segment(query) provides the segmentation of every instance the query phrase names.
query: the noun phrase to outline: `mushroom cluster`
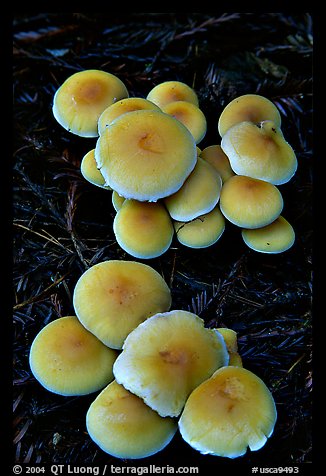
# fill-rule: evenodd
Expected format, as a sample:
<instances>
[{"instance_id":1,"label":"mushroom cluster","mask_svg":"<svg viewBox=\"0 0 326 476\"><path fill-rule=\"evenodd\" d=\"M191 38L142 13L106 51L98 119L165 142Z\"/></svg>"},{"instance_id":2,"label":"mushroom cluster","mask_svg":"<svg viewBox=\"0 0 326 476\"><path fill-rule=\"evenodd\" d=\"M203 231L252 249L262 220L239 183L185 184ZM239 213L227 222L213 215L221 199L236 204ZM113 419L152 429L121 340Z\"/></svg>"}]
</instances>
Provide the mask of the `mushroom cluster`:
<instances>
[{"instance_id":1,"label":"mushroom cluster","mask_svg":"<svg viewBox=\"0 0 326 476\"><path fill-rule=\"evenodd\" d=\"M98 393L86 412L86 428L91 439L105 452L118 458L136 459L148 457L160 451L168 445L178 430L186 443L201 453L233 458L243 455L248 449L257 450L263 446L273 431L277 416L273 397L264 382L249 370L243 368L241 356L238 352L236 331L226 328L209 329L198 315L184 310L171 310L172 300L171 291L160 274L150 266L133 261L107 260L92 266L81 275L76 283L73 294L74 316L61 317L46 325L35 338L31 346L29 358L31 371L38 382L49 391L66 396Z\"/></svg>"}]
</instances>

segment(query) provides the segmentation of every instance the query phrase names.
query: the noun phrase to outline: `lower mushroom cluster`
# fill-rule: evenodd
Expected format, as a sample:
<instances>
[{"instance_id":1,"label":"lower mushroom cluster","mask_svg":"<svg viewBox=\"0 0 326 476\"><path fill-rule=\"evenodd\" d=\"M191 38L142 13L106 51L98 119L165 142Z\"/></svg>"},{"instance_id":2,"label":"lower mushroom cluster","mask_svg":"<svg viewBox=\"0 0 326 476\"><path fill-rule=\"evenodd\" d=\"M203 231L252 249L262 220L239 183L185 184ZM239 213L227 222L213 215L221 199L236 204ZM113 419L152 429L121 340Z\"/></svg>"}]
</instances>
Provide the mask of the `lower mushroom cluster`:
<instances>
[{"instance_id":1,"label":"lower mushroom cluster","mask_svg":"<svg viewBox=\"0 0 326 476\"><path fill-rule=\"evenodd\" d=\"M165 448L179 429L184 441L201 453L233 458L243 455L248 449L257 450L263 446L273 431L276 420L276 407L271 393L263 381L251 371L243 368L241 357L238 352L236 332L228 328L209 329L198 315L184 310L171 310L171 293L163 278L150 266L136 262L111 260L96 264L81 275L75 286L73 303L76 315L59 318L43 328L35 338L30 349L30 368L36 379L49 391L62 395L85 395L100 391L86 412L86 428L92 440L105 452L119 458L134 459L147 457Z\"/></svg>"}]
</instances>

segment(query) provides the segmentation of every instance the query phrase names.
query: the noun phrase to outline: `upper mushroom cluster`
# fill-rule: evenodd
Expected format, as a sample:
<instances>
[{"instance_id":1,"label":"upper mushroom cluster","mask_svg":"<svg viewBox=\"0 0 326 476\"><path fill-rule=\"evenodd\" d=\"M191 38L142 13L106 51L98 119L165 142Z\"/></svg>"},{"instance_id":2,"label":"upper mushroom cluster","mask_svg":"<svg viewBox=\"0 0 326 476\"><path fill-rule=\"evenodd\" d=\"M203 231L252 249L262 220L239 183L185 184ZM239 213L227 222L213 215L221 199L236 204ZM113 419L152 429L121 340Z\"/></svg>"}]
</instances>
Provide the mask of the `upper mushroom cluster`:
<instances>
[{"instance_id":1,"label":"upper mushroom cluster","mask_svg":"<svg viewBox=\"0 0 326 476\"><path fill-rule=\"evenodd\" d=\"M241 356L238 352L236 331L226 328L209 329L198 315L184 310L171 310L172 302L171 291L160 274L150 266L133 261L109 260L92 266L80 276L74 288L73 305L76 315L58 318L45 326L36 336L31 346L29 358L31 371L40 384L48 390L60 395L71 396L99 393L90 405L86 415L86 428L93 441L105 452L119 458L145 458L163 449L172 439L178 429L186 442L199 452L232 458L243 455L248 449L259 450L273 431L277 416L273 397L264 382L252 372L243 368Z\"/></svg>"}]
</instances>

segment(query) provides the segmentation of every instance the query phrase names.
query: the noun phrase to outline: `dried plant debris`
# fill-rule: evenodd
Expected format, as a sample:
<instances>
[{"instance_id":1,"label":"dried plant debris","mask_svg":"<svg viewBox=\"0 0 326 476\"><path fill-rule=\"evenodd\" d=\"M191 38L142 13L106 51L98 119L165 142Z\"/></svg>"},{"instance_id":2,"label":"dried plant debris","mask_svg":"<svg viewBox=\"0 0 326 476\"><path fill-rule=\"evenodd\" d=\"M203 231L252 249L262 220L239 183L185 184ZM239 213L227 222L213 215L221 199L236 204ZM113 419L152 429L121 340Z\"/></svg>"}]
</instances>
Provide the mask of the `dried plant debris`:
<instances>
[{"instance_id":1,"label":"dried plant debris","mask_svg":"<svg viewBox=\"0 0 326 476\"><path fill-rule=\"evenodd\" d=\"M295 150L299 165L295 177L283 190L287 217L296 231L296 243L290 250L277 256L256 254L245 246L231 224L219 241L208 249L196 250L184 248L175 240L163 256L150 261L170 286L174 308L197 313L209 328L227 327L237 331L239 349L244 365L262 378L273 393L279 415L273 436L263 450L242 455L241 461L254 466L271 462L285 466L311 461L312 455L312 197L312 16L308 13L114 13L40 13L35 14L16 14L13 23L14 147L13 184L13 287L14 291L13 340L14 388L13 392L14 460L19 463L97 464L106 463L117 464L117 460L104 454L90 439L85 427L85 414L94 396L66 397L50 394L40 387L31 374L28 363L29 349L36 334L48 323L59 317L72 314L72 293L79 276L92 265L108 259L130 259L116 242L112 227L115 212L109 192L86 182L80 172L81 159L93 146L93 140L73 137L57 124L51 113L54 92L68 76L84 69L102 69L117 75L126 84L131 96L145 97L150 89L160 82L172 79L185 82L195 89L209 126L201 148L219 142L217 123L223 107L236 97L250 92L267 96L279 109L287 138ZM196 466L206 463L219 466L220 458L202 455L190 448L177 436L162 452L147 459L145 463Z\"/></svg>"}]
</instances>

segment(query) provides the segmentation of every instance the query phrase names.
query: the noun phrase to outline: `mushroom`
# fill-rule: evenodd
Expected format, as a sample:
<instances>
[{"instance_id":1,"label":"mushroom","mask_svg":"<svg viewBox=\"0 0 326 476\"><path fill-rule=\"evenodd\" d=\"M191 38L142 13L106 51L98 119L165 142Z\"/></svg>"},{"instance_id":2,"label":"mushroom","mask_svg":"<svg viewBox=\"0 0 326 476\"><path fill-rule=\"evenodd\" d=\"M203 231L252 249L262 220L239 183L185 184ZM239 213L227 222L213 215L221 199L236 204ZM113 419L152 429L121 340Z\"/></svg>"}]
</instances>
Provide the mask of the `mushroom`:
<instances>
[{"instance_id":1,"label":"mushroom","mask_svg":"<svg viewBox=\"0 0 326 476\"><path fill-rule=\"evenodd\" d=\"M200 157L210 163L214 167L221 177L223 183L230 177L235 175L231 167L230 162L227 156L222 149L220 145L215 144L205 147L200 153Z\"/></svg>"},{"instance_id":2,"label":"mushroom","mask_svg":"<svg viewBox=\"0 0 326 476\"><path fill-rule=\"evenodd\" d=\"M93 69L76 72L66 79L62 85L58 88L54 96L53 107L53 114L58 123L70 132L79 136L86 137L98 137L98 120L102 112L111 104L118 100L128 97L129 93L123 82L116 76L110 73L104 71Z\"/></svg>"},{"instance_id":3,"label":"mushroom","mask_svg":"<svg viewBox=\"0 0 326 476\"><path fill-rule=\"evenodd\" d=\"M286 141L280 128L272 121L268 120L261 122L257 125L250 122L242 122L235 125L228 130L223 137L221 142L221 146L223 150L228 157L232 168L235 173L239 175L244 175L267 181L275 185L280 185L289 181L293 176L297 169L297 159L293 149Z\"/></svg>"},{"instance_id":4,"label":"mushroom","mask_svg":"<svg viewBox=\"0 0 326 476\"><path fill-rule=\"evenodd\" d=\"M31 371L38 382L45 388L54 393L66 396L86 395L100 390L113 380L112 366L117 356L116 351L107 347L92 334L84 328L76 316L67 316L56 319L45 326L35 337L30 348L29 361Z\"/></svg>"},{"instance_id":5,"label":"mushroom","mask_svg":"<svg viewBox=\"0 0 326 476\"><path fill-rule=\"evenodd\" d=\"M186 127L179 121L173 117L160 111L144 110L138 110L120 116L111 123L110 127L106 128L97 141L95 149L95 156L97 164L108 185L126 198L142 201L156 201L177 191L182 185L197 163L197 153L195 141Z\"/></svg>"},{"instance_id":6,"label":"mushroom","mask_svg":"<svg viewBox=\"0 0 326 476\"><path fill-rule=\"evenodd\" d=\"M192 248L205 248L211 246L217 242L222 235L225 229L225 221L224 217L220 211L219 207L216 206L212 211L204 215L199 216L191 221L187 222L174 221L174 227L178 241L185 246Z\"/></svg>"},{"instance_id":7,"label":"mushroom","mask_svg":"<svg viewBox=\"0 0 326 476\"><path fill-rule=\"evenodd\" d=\"M173 116L186 126L191 133L195 140L196 144L200 143L206 135L207 127L207 121L205 116L203 112L199 107L194 104L187 101L174 101L169 103L162 107L162 111Z\"/></svg>"},{"instance_id":8,"label":"mushroom","mask_svg":"<svg viewBox=\"0 0 326 476\"><path fill-rule=\"evenodd\" d=\"M113 190L112 193L112 203L114 208L116 212L118 212L122 206L122 205L126 199L118 194L117 192Z\"/></svg>"},{"instance_id":9,"label":"mushroom","mask_svg":"<svg viewBox=\"0 0 326 476\"><path fill-rule=\"evenodd\" d=\"M145 404L142 399L131 393L114 380L103 390L91 404L86 415L86 427L91 438L103 451L117 458L130 459L136 459L148 457L164 449L172 439L177 430L176 420L169 417L163 418Z\"/></svg>"},{"instance_id":10,"label":"mushroom","mask_svg":"<svg viewBox=\"0 0 326 476\"><path fill-rule=\"evenodd\" d=\"M213 375L194 390L189 397L179 420L179 430L184 440L192 447L203 454L208 454L231 458L235 458L244 455L249 447L251 451L259 450L266 442L273 432L277 417L276 407L272 394L264 382L252 372L241 367L231 366L226 366L217 370Z\"/></svg>"},{"instance_id":11,"label":"mushroom","mask_svg":"<svg viewBox=\"0 0 326 476\"><path fill-rule=\"evenodd\" d=\"M216 329L223 337L226 344L229 356L229 363L228 365L234 366L238 366L242 367L242 359L239 353L238 352L237 333L233 330L229 328L223 327L225 328L218 328Z\"/></svg>"},{"instance_id":12,"label":"mushroom","mask_svg":"<svg viewBox=\"0 0 326 476\"><path fill-rule=\"evenodd\" d=\"M237 97L227 104L220 115L218 123L218 130L221 137L223 137L228 130L234 125L245 121L249 121L254 124L257 124L263 121L268 120L274 121L276 127L281 127L281 117L279 111L272 101L263 96L255 94L246 94L241 96Z\"/></svg>"},{"instance_id":13,"label":"mushroom","mask_svg":"<svg viewBox=\"0 0 326 476\"><path fill-rule=\"evenodd\" d=\"M95 159L95 148L85 154L81 162L81 168L80 166L81 173L86 180L92 184L101 188L108 190L113 190L109 186L105 185L105 180L104 178L98 169Z\"/></svg>"},{"instance_id":14,"label":"mushroom","mask_svg":"<svg viewBox=\"0 0 326 476\"><path fill-rule=\"evenodd\" d=\"M105 128L113 122L116 118L125 113L132 112L138 110L155 110L160 111L160 108L150 101L146 99L139 97L128 97L112 104L107 107L102 113L99 118L98 123L98 132L100 136L105 129Z\"/></svg>"},{"instance_id":15,"label":"mushroom","mask_svg":"<svg viewBox=\"0 0 326 476\"><path fill-rule=\"evenodd\" d=\"M113 228L116 239L121 248L134 257L142 259L148 259L158 257L167 251L171 244L174 234L173 224L169 214L161 202L142 202L135 200L125 200L115 217L113 223Z\"/></svg>"},{"instance_id":16,"label":"mushroom","mask_svg":"<svg viewBox=\"0 0 326 476\"><path fill-rule=\"evenodd\" d=\"M146 98L161 108L165 106L166 104L177 101L187 101L199 107L199 102L198 97L194 89L185 83L180 81L175 81L170 81L162 82L158 84L150 90Z\"/></svg>"},{"instance_id":17,"label":"mushroom","mask_svg":"<svg viewBox=\"0 0 326 476\"><path fill-rule=\"evenodd\" d=\"M142 323L129 334L125 341L122 351L117 359L113 370L116 381L121 384L131 392L143 399L145 403L162 416L178 416L181 412L186 400L193 389L206 379L210 377L217 368L227 364L228 360L228 355L224 339L215 331L204 327L204 321L195 314L181 310L175 310L165 313L157 313Z\"/></svg>"},{"instance_id":18,"label":"mushroom","mask_svg":"<svg viewBox=\"0 0 326 476\"><path fill-rule=\"evenodd\" d=\"M210 212L217 204L219 200L222 185L222 181L220 176L213 167L209 163L198 157L196 166L183 185L177 192L165 198L164 201L169 213L173 220L185 222L193 219Z\"/></svg>"},{"instance_id":19,"label":"mushroom","mask_svg":"<svg viewBox=\"0 0 326 476\"><path fill-rule=\"evenodd\" d=\"M282 253L292 247L295 241L295 232L292 226L283 216L280 216L270 224L261 228L253 229L243 229L241 233L244 241L248 247L258 252L271 254Z\"/></svg>"},{"instance_id":20,"label":"mushroom","mask_svg":"<svg viewBox=\"0 0 326 476\"><path fill-rule=\"evenodd\" d=\"M82 324L100 340L106 345L114 349L121 349L125 339L130 332L143 321L158 312L164 312L170 309L171 303L171 291L160 274L150 266L133 261L117 260L108 260L92 266L81 275L75 286L73 296L73 303L76 314Z\"/></svg>"},{"instance_id":21,"label":"mushroom","mask_svg":"<svg viewBox=\"0 0 326 476\"><path fill-rule=\"evenodd\" d=\"M245 176L235 175L227 180L223 185L220 197L220 208L222 213L229 221L238 226L244 228L259 228L268 225L278 218L283 208L283 198L278 188L271 183Z\"/></svg>"}]
</instances>

